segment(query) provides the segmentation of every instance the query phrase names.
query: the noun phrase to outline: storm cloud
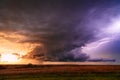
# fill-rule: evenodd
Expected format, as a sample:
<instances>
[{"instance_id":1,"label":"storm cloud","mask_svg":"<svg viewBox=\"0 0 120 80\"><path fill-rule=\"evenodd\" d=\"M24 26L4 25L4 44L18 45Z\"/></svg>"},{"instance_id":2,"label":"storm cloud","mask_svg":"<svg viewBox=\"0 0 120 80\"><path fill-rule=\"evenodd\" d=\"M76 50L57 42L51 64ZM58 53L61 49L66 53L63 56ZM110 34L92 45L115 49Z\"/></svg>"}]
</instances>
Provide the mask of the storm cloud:
<instances>
[{"instance_id":1,"label":"storm cloud","mask_svg":"<svg viewBox=\"0 0 120 80\"><path fill-rule=\"evenodd\" d=\"M38 44L38 46L31 51L26 55L27 57L41 60L56 61L83 61L87 60L90 56L85 53L81 52L81 47L85 46L89 43L94 41L99 38L96 38L100 31L102 27L105 27L109 21L110 18L109 15L113 15L112 10L114 10L115 9L110 9L112 4L113 7L117 2L118 1L112 2L112 0L110 0L108 5L108 0L101 0L97 1L93 0L88 1L86 0L82 0L78 1L78 0L73 1L55 0L44 1L38 0L27 0L19 1L13 0L9 1L5 0L1 0L0 3L0 31L4 33L11 33L18 34L24 36L25 36L25 38L21 40L16 40L16 38L6 37L2 35L0 36L10 41L13 41L19 43L23 43ZM112 12L108 14L105 13L108 12ZM78 52L75 50L79 50Z\"/></svg>"}]
</instances>

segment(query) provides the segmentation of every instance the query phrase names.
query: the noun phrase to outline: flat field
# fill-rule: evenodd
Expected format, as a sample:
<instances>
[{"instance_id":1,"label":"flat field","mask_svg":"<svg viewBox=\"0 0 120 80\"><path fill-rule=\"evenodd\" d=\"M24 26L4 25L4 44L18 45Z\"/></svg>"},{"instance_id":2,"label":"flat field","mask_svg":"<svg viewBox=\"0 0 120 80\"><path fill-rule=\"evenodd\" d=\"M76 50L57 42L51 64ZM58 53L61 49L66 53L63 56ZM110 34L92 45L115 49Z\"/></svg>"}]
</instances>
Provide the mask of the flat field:
<instances>
[{"instance_id":1,"label":"flat field","mask_svg":"<svg viewBox=\"0 0 120 80\"><path fill-rule=\"evenodd\" d=\"M118 65L35 65L29 64L27 65L0 65L0 80L120 80L120 66Z\"/></svg>"}]
</instances>

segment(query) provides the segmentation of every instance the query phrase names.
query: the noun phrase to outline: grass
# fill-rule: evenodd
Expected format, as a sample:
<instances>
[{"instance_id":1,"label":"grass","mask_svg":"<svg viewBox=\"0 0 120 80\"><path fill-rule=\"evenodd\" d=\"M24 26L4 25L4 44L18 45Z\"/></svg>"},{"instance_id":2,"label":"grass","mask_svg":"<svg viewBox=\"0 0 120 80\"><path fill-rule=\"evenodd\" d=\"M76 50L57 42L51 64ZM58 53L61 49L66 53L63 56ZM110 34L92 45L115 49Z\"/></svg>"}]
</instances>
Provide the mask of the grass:
<instances>
[{"instance_id":1,"label":"grass","mask_svg":"<svg viewBox=\"0 0 120 80\"><path fill-rule=\"evenodd\" d=\"M45 74L25 74L11 75L4 75L0 76L0 80L120 80L120 73L82 73L76 74L74 73L75 74L69 73L60 73L62 74L56 73L57 74L53 73L55 74L49 73L50 74L46 73L48 74L43 73Z\"/></svg>"},{"instance_id":2,"label":"grass","mask_svg":"<svg viewBox=\"0 0 120 80\"><path fill-rule=\"evenodd\" d=\"M61 65L63 66L55 65L48 65L50 66L46 65L43 66L39 65L11 65L13 66L9 65L2 65L0 71L0 80L120 80L120 68L119 64L118 66L88 66L90 65L86 66L80 66L74 65L76 66L66 65Z\"/></svg>"}]
</instances>

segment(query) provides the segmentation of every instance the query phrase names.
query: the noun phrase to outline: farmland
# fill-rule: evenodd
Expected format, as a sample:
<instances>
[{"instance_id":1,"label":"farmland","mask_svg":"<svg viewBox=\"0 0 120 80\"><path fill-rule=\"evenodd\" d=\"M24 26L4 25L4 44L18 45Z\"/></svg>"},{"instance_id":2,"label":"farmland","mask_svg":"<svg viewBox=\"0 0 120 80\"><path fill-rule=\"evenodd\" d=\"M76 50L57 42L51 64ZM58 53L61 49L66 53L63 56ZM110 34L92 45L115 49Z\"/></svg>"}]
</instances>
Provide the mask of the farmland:
<instances>
[{"instance_id":1,"label":"farmland","mask_svg":"<svg viewBox=\"0 0 120 80\"><path fill-rule=\"evenodd\" d=\"M120 66L116 65L112 66L114 65L33 65L29 64L27 65L0 65L0 80L120 80Z\"/></svg>"}]
</instances>

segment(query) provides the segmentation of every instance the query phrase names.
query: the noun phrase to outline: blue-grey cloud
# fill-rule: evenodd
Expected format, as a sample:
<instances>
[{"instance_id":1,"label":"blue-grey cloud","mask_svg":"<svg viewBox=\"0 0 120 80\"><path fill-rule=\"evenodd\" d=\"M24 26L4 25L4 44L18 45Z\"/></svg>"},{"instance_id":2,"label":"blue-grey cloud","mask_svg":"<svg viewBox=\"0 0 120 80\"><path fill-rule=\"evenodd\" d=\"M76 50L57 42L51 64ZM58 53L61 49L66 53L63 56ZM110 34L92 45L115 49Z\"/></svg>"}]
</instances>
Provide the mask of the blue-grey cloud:
<instances>
[{"instance_id":1,"label":"blue-grey cloud","mask_svg":"<svg viewBox=\"0 0 120 80\"><path fill-rule=\"evenodd\" d=\"M56 61L54 60L61 61L84 61L90 57L81 51L81 47L86 45L87 44L100 39L101 37L101 28L102 28L106 27L109 23L111 18L112 17L119 14L115 12L112 11L118 11L119 13L118 7L116 8L112 8L117 5L119 4L118 0L113 1L111 0L108 3L108 0L101 0L97 1L93 0L88 1L86 0L82 0L78 1L78 0L71 1L57 0L59 1L51 0L47 1L31 0L18 1L14 0L9 1L5 0L1 0L0 7L0 31L3 32L9 32L14 33L28 37L24 40L20 40L19 43L34 43L41 44L44 46L39 46L34 49L34 50L30 52L28 56L33 57L31 58L36 58L36 56L43 60L47 60ZM75 54L73 54L77 52L70 52L72 51L76 49L76 47L80 49L79 53ZM74 56L78 55L78 57Z\"/></svg>"}]
</instances>

